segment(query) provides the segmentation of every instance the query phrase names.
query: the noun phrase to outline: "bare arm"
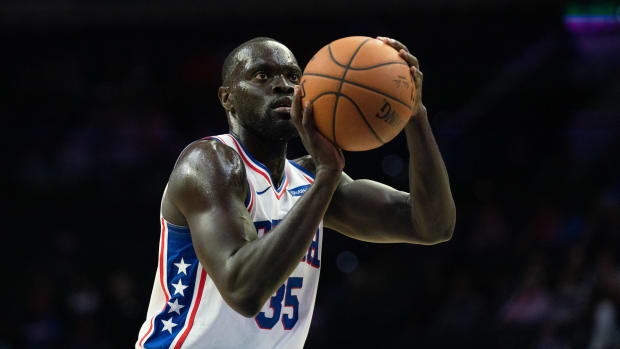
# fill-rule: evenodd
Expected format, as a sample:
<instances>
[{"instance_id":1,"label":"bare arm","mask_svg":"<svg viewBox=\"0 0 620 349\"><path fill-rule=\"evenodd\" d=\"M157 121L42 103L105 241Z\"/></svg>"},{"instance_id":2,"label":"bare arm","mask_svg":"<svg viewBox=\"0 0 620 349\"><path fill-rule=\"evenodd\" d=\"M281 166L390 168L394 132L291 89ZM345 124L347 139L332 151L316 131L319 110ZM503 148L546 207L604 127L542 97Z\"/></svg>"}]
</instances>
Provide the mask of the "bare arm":
<instances>
[{"instance_id":1,"label":"bare arm","mask_svg":"<svg viewBox=\"0 0 620 349\"><path fill-rule=\"evenodd\" d=\"M216 141L200 141L190 146L182 155L174 169L168 185L167 198L185 218L190 228L194 248L201 263L210 275L223 298L231 307L243 315L250 317L258 313L265 302L293 271L306 251L327 209L344 165L342 154L330 144L313 143L309 146L318 160L316 177L312 186L270 233L259 239L251 218L244 204L247 193L247 180L244 166L238 154L228 147ZM301 113L297 106L296 127L312 126ZM313 131L304 130L306 134Z\"/></svg>"},{"instance_id":2,"label":"bare arm","mask_svg":"<svg viewBox=\"0 0 620 349\"><path fill-rule=\"evenodd\" d=\"M447 172L429 124L426 109L421 103L422 75L416 58L412 56L402 44L394 40L383 39L388 43L400 51L400 55L410 64L417 92L414 114L405 128L409 153L409 183L411 194L399 191L385 185L369 180L353 180L344 173L325 218L325 225L346 235L361 240L375 242L400 242L424 244L433 244L449 240L453 232L456 218L455 205L452 196Z\"/></svg>"},{"instance_id":3,"label":"bare arm","mask_svg":"<svg viewBox=\"0 0 620 349\"><path fill-rule=\"evenodd\" d=\"M423 244L434 244L449 240L453 232L455 223L455 208L449 185L447 173L440 154L431 132L425 113L420 119L413 118L405 128L410 153L409 166L409 181L411 193L402 192L383 184L369 180L354 180L344 173L325 217L325 226L357 239L372 242L399 242Z\"/></svg>"}]
</instances>

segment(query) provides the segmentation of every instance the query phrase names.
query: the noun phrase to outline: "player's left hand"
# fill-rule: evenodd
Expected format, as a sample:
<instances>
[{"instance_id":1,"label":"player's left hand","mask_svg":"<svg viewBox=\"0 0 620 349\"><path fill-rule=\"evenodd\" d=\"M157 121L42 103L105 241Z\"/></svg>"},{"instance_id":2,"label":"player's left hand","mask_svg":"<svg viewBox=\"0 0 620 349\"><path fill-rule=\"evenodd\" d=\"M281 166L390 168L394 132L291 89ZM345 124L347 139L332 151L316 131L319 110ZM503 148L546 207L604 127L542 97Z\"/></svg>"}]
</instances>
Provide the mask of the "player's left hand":
<instances>
[{"instance_id":1,"label":"player's left hand","mask_svg":"<svg viewBox=\"0 0 620 349\"><path fill-rule=\"evenodd\" d=\"M416 88L416 95L414 98L414 104L412 110L412 118L415 118L419 115L426 114L426 109L422 102L422 93L423 73L421 72L418 59L410 53L407 47L403 44L395 39L380 36L376 38L391 46L398 51L399 56L405 60L409 64L411 74Z\"/></svg>"}]
</instances>

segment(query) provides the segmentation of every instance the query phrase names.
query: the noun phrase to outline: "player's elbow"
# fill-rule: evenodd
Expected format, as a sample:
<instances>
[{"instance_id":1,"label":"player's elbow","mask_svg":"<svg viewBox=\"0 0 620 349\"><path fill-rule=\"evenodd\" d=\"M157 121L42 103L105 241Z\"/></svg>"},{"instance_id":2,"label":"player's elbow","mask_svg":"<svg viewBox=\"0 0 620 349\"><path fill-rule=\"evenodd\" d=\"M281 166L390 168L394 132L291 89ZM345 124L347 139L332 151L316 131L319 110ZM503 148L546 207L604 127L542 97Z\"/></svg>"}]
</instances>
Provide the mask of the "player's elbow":
<instances>
[{"instance_id":1,"label":"player's elbow","mask_svg":"<svg viewBox=\"0 0 620 349\"><path fill-rule=\"evenodd\" d=\"M261 311L262 307L270 295L265 292L261 292L261 287L257 287L257 282L245 282L240 284L236 284L235 287L231 287L227 293L226 302L236 311L243 316L249 318L254 317Z\"/></svg>"},{"instance_id":2,"label":"player's elbow","mask_svg":"<svg viewBox=\"0 0 620 349\"><path fill-rule=\"evenodd\" d=\"M258 302L253 301L249 301L242 304L239 304L238 308L236 309L238 313L245 317L249 318L253 318L254 317L260 312L261 308L262 305L259 305Z\"/></svg>"},{"instance_id":3,"label":"player's elbow","mask_svg":"<svg viewBox=\"0 0 620 349\"><path fill-rule=\"evenodd\" d=\"M263 305L258 296L253 295L249 294L240 294L240 292L234 295L229 296L227 300L228 305L241 315L245 317L250 318L255 317L260 311Z\"/></svg>"},{"instance_id":4,"label":"player's elbow","mask_svg":"<svg viewBox=\"0 0 620 349\"><path fill-rule=\"evenodd\" d=\"M437 235L436 241L435 242L436 244L446 242L452 239L452 238L454 231L455 225L456 224L452 223L447 226L439 229Z\"/></svg>"},{"instance_id":5,"label":"player's elbow","mask_svg":"<svg viewBox=\"0 0 620 349\"><path fill-rule=\"evenodd\" d=\"M442 243L451 240L455 229L456 219L456 210L453 203L450 208L441 212L423 217L414 218L414 222L418 224L414 224L416 233L416 243L431 245Z\"/></svg>"},{"instance_id":6,"label":"player's elbow","mask_svg":"<svg viewBox=\"0 0 620 349\"><path fill-rule=\"evenodd\" d=\"M455 229L456 221L456 209L453 203L448 211L444 216L441 223L437 224L435 228L436 231L437 241L436 243L440 243L445 242L451 240Z\"/></svg>"},{"instance_id":7,"label":"player's elbow","mask_svg":"<svg viewBox=\"0 0 620 349\"><path fill-rule=\"evenodd\" d=\"M432 229L426 234L417 234L414 239L411 243L426 245L433 245L438 244L449 241L452 237L452 231L447 229Z\"/></svg>"}]
</instances>

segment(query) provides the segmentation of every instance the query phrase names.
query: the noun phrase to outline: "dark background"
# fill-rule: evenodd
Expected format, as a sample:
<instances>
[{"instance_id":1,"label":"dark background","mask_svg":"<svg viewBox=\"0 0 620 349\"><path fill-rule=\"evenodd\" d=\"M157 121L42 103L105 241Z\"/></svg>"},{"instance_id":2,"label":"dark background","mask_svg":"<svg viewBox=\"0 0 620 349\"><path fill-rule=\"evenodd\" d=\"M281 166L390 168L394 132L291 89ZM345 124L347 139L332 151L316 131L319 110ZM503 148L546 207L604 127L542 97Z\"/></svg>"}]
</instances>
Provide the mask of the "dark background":
<instances>
[{"instance_id":1,"label":"dark background","mask_svg":"<svg viewBox=\"0 0 620 349\"><path fill-rule=\"evenodd\" d=\"M620 301L620 155L620 2L501 1L419 2L380 1L342 2L188 2L94 1L24 2L12 0L0 6L0 64L3 166L2 170L3 276L0 348L132 348L145 316L155 273L159 232L158 212L162 192L177 155L192 140L228 131L216 94L221 64L230 49L255 36L270 36L284 43L295 53L302 68L313 53L332 40L349 35L388 36L402 40L420 60L425 77L423 98L450 176L458 217L453 240L436 246L380 245L357 242L330 231L325 234L322 255L322 273L313 322L305 348L349 347L374 348L615 348L620 345L617 306ZM370 178L406 191L408 155L403 134L376 151L346 154L348 174L355 178ZM297 140L291 147L291 158L304 153Z\"/></svg>"}]
</instances>

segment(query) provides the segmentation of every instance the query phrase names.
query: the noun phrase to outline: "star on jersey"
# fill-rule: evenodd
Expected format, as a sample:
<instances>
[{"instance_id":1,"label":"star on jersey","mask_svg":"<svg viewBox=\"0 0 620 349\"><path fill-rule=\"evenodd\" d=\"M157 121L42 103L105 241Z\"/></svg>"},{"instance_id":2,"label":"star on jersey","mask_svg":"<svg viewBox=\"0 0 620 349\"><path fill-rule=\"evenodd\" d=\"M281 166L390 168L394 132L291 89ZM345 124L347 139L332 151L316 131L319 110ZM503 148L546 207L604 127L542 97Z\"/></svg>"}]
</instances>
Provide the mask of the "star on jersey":
<instances>
[{"instance_id":1,"label":"star on jersey","mask_svg":"<svg viewBox=\"0 0 620 349\"><path fill-rule=\"evenodd\" d=\"M161 320L164 326L162 329L162 332L166 330L169 331L170 334L172 334L172 328L178 325L178 324L172 322L172 318L174 317L170 317L167 321L163 320Z\"/></svg>"},{"instance_id":2,"label":"star on jersey","mask_svg":"<svg viewBox=\"0 0 620 349\"><path fill-rule=\"evenodd\" d=\"M174 264L178 269L178 270L177 274L184 273L186 276L187 274L186 269L192 264L186 264L184 263L184 259L182 258L180 263L174 263Z\"/></svg>"},{"instance_id":3,"label":"star on jersey","mask_svg":"<svg viewBox=\"0 0 620 349\"><path fill-rule=\"evenodd\" d=\"M170 305L170 310L167 312L169 313L174 311L175 312L179 315L180 315L180 309L184 307L184 305L178 303L178 298L174 300L174 304L172 301L168 302L169 307Z\"/></svg>"},{"instance_id":4,"label":"star on jersey","mask_svg":"<svg viewBox=\"0 0 620 349\"><path fill-rule=\"evenodd\" d=\"M171 285L175 288L175 295L177 294L181 294L181 296L184 296L184 289L188 288L190 286L187 286L183 285L181 279L179 279L177 284L172 283L174 284Z\"/></svg>"}]
</instances>

